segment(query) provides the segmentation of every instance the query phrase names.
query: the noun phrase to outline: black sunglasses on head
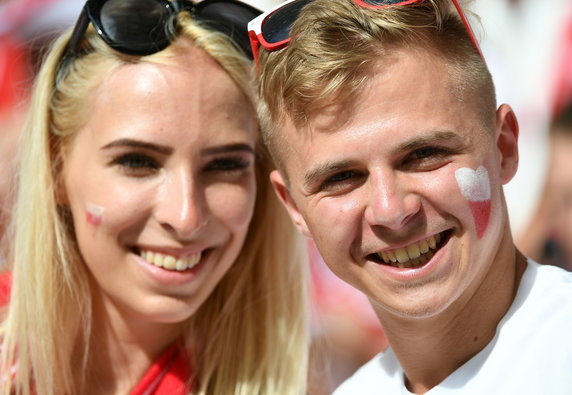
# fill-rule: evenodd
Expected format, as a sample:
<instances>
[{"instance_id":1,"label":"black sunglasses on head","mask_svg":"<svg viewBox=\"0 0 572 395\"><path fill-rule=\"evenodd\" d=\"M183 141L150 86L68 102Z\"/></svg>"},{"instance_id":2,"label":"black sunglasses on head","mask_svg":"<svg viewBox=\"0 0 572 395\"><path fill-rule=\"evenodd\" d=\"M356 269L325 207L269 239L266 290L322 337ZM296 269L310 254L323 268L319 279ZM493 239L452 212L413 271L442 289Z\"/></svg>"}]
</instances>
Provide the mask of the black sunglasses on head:
<instances>
[{"instance_id":1,"label":"black sunglasses on head","mask_svg":"<svg viewBox=\"0 0 572 395\"><path fill-rule=\"evenodd\" d=\"M188 0L87 0L72 33L64 58L77 53L81 41L90 22L100 36L109 46L122 53L133 55L149 55L160 51L168 46L172 40L175 30L176 16L179 12L186 11L190 12L196 20L200 21L210 28L223 33L231 38L248 58L252 59L251 51L247 31L247 25L250 20L261 14L256 8L236 0L205 0L196 4Z\"/></svg>"}]
</instances>

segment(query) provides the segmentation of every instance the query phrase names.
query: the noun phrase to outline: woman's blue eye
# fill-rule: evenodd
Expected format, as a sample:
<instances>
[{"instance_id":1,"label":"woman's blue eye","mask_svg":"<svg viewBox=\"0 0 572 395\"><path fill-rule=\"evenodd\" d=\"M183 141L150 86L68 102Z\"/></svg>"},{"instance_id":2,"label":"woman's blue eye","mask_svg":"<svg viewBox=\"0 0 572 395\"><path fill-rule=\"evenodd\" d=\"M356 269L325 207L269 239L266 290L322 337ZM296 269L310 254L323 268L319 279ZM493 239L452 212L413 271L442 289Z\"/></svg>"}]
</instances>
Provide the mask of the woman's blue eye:
<instances>
[{"instance_id":1,"label":"woman's blue eye","mask_svg":"<svg viewBox=\"0 0 572 395\"><path fill-rule=\"evenodd\" d=\"M234 158L219 158L212 161L207 165L206 170L209 171L221 171L225 172L244 169L248 168L251 164L251 162L245 159L240 157Z\"/></svg>"},{"instance_id":2,"label":"woman's blue eye","mask_svg":"<svg viewBox=\"0 0 572 395\"><path fill-rule=\"evenodd\" d=\"M129 175L139 177L149 175L155 172L160 168L160 164L156 160L149 156L144 154L131 153L129 154L122 155L113 160L113 164L120 167L121 171Z\"/></svg>"}]
</instances>

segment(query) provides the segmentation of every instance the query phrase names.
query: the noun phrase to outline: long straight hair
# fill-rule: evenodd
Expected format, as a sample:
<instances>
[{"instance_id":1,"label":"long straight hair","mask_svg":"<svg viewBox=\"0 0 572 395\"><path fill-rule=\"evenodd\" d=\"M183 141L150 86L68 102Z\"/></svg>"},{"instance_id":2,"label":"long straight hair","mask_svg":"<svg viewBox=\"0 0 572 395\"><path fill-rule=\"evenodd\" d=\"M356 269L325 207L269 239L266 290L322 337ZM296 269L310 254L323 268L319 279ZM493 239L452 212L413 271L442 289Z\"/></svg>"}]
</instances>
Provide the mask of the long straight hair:
<instances>
[{"instance_id":1,"label":"long straight hair","mask_svg":"<svg viewBox=\"0 0 572 395\"><path fill-rule=\"evenodd\" d=\"M227 71L255 107L255 95L252 88L250 63L225 36L201 26L187 14L181 14L178 19L180 30L175 41L161 53L142 58L123 55L109 49L91 29L86 36L92 51L58 70L62 54L69 40L69 32L60 37L49 52L37 78L28 117L23 134L12 252L9 259L13 280L11 300L0 328L0 394L47 395L81 393L90 370L89 346L92 326L91 300L87 268L82 259L75 238L69 210L57 203L63 154L85 118L89 93L104 76L127 62L163 62L180 42L189 42L205 51ZM206 301L188 321L186 342L195 372L194 386L198 394L303 394L305 390L308 346L307 269L303 256L303 243L271 189L268 174L274 166L260 141L256 168L257 190L255 210L244 245L236 261Z\"/></svg>"}]
</instances>

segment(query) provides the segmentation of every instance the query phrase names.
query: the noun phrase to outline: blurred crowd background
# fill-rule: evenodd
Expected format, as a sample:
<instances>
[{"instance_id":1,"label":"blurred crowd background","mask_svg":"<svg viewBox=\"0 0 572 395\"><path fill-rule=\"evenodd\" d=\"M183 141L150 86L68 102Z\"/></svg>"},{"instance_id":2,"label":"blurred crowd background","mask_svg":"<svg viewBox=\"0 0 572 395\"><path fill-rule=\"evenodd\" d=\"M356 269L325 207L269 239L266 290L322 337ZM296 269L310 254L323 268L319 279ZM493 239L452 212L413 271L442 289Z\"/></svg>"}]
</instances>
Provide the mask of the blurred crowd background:
<instances>
[{"instance_id":1,"label":"blurred crowd background","mask_svg":"<svg viewBox=\"0 0 572 395\"><path fill-rule=\"evenodd\" d=\"M525 254L543 263L560 265L572 271L572 146L572 0L473 0L470 8L482 17L472 21L497 88L498 102L512 104L520 123L520 167L516 177L506 188L511 224L518 245ZM22 126L32 82L45 50L55 35L73 25L83 5L83 0L0 0L0 239L11 209L11 204L15 158L17 154L19 132ZM327 269L312 242L307 243L314 282L313 329L315 344L312 394L328 394L331 389L386 346L383 330L364 296L339 280ZM280 2L271 0L246 0L252 5L264 10Z\"/></svg>"}]
</instances>

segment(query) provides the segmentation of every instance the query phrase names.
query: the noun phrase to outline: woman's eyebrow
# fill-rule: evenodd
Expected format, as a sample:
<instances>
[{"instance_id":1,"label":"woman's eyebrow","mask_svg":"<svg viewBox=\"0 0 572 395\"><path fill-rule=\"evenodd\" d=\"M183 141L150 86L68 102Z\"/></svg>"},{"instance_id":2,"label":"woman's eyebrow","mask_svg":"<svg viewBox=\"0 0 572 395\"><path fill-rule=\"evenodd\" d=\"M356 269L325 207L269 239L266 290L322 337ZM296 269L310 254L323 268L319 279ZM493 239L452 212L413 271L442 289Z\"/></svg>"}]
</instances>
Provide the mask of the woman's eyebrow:
<instances>
[{"instance_id":1,"label":"woman's eyebrow","mask_svg":"<svg viewBox=\"0 0 572 395\"><path fill-rule=\"evenodd\" d=\"M142 141L133 139L125 138L121 139L115 140L103 146L100 150L105 150L114 148L118 147L122 147L139 148L158 152L158 153L167 155L173 153L173 148L165 146Z\"/></svg>"},{"instance_id":2,"label":"woman's eyebrow","mask_svg":"<svg viewBox=\"0 0 572 395\"><path fill-rule=\"evenodd\" d=\"M208 155L225 153L234 152L246 152L250 153L254 155L255 151L251 145L243 143L237 143L235 144L230 144L212 147L207 148L201 151L203 155Z\"/></svg>"}]
</instances>

